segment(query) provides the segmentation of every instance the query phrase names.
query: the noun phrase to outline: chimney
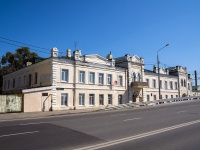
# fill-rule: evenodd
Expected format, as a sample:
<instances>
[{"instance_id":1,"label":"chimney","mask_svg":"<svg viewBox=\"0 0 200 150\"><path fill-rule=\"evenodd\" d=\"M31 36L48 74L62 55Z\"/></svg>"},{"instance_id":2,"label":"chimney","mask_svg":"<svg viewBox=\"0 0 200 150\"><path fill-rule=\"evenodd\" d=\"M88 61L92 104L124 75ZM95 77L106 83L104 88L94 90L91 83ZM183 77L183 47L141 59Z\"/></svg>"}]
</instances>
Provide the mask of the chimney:
<instances>
[{"instance_id":1,"label":"chimney","mask_svg":"<svg viewBox=\"0 0 200 150\"><path fill-rule=\"evenodd\" d=\"M26 66L28 66L32 65L32 62L28 62L27 61Z\"/></svg>"},{"instance_id":2,"label":"chimney","mask_svg":"<svg viewBox=\"0 0 200 150\"><path fill-rule=\"evenodd\" d=\"M69 49L67 49L67 57L70 58L71 58L71 50Z\"/></svg>"},{"instance_id":3,"label":"chimney","mask_svg":"<svg viewBox=\"0 0 200 150\"><path fill-rule=\"evenodd\" d=\"M55 46L51 51L51 57L58 57L58 50Z\"/></svg>"}]
</instances>

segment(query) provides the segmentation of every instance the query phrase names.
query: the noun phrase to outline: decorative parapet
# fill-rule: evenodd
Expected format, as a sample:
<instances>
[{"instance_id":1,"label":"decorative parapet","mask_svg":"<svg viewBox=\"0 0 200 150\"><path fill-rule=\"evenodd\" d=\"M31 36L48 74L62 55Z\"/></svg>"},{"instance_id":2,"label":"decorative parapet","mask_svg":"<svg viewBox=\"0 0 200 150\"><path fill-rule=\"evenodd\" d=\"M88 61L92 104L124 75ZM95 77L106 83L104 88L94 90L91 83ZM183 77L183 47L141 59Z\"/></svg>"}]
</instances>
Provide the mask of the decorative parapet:
<instances>
[{"instance_id":1,"label":"decorative parapet","mask_svg":"<svg viewBox=\"0 0 200 150\"><path fill-rule=\"evenodd\" d=\"M144 59L141 57L136 56L138 55L131 56L128 54L124 55L126 56L119 57L115 59L117 63L118 62L125 61L133 62L141 64L144 64Z\"/></svg>"}]
</instances>

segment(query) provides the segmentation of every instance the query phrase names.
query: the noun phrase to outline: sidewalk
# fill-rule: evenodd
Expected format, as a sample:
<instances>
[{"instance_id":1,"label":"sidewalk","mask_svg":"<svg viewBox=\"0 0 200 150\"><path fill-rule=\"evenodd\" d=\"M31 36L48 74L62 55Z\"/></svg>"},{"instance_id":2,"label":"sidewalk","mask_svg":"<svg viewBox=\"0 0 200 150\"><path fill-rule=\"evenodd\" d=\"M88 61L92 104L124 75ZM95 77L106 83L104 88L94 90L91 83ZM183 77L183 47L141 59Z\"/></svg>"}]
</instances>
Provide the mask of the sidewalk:
<instances>
[{"instance_id":1,"label":"sidewalk","mask_svg":"<svg viewBox=\"0 0 200 150\"><path fill-rule=\"evenodd\" d=\"M27 112L23 113L25 112L17 113L10 113L0 114L0 122L3 121L10 120L27 119L40 118L53 116L66 115L82 113L96 112L102 110L99 108L89 108L91 109L86 109L70 110L60 110L60 111L58 110L54 111L38 112Z\"/></svg>"}]
</instances>

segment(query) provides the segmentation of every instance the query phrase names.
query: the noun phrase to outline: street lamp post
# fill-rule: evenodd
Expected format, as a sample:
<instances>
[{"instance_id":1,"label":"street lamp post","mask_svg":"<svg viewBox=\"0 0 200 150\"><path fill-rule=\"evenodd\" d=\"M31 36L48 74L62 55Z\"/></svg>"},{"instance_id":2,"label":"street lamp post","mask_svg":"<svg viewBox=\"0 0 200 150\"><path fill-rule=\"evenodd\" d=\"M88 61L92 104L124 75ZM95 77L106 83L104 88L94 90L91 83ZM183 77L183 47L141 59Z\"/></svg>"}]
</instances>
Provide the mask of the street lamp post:
<instances>
[{"instance_id":1,"label":"street lamp post","mask_svg":"<svg viewBox=\"0 0 200 150\"><path fill-rule=\"evenodd\" d=\"M160 82L160 74L159 65L160 63L158 53L160 51L166 47L170 45L168 44L167 43L164 47L160 48L157 52L157 63L158 75L158 79L159 93L159 99L161 99L161 95Z\"/></svg>"}]
</instances>

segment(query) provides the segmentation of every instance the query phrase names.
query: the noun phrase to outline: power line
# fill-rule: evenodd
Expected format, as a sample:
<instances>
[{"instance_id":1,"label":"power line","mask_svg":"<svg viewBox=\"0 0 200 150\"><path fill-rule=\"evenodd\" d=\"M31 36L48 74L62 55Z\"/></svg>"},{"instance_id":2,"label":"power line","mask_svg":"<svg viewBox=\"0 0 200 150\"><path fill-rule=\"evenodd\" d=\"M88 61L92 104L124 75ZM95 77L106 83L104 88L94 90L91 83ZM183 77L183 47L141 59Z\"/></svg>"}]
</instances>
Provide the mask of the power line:
<instances>
[{"instance_id":1,"label":"power line","mask_svg":"<svg viewBox=\"0 0 200 150\"><path fill-rule=\"evenodd\" d=\"M49 49L37 46L36 46L29 44L21 42L15 40L7 39L9 38L0 37L2 39L13 42L25 45L37 48L46 50L50 50Z\"/></svg>"},{"instance_id":2,"label":"power line","mask_svg":"<svg viewBox=\"0 0 200 150\"><path fill-rule=\"evenodd\" d=\"M3 41L0 40L0 42L11 45L18 47L23 47L23 46L11 43ZM47 52L43 52L45 51L38 50L31 48L30 49L32 50L44 53L49 54L51 53L49 52L50 53Z\"/></svg>"}]
</instances>

